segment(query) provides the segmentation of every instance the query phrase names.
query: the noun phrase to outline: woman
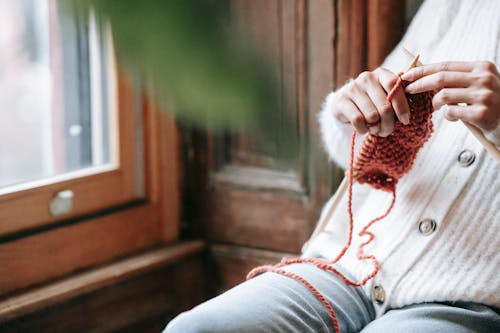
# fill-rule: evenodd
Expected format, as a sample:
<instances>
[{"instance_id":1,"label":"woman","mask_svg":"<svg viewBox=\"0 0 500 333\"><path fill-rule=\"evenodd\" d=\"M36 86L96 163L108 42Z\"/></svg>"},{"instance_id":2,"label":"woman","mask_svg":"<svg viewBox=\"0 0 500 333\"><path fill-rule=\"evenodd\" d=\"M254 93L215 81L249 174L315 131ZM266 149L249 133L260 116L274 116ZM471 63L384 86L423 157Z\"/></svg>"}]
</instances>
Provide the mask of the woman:
<instances>
[{"instance_id":1,"label":"woman","mask_svg":"<svg viewBox=\"0 0 500 333\"><path fill-rule=\"evenodd\" d=\"M401 78L410 82L405 92L414 93L434 90L434 134L418 154L413 169L398 182L396 203L390 215L370 229L376 236L375 241L365 248L365 252L376 255L381 267L378 274L363 287L350 287L336 276L308 264L297 264L284 267L287 271L300 275L323 294L337 316L341 332L500 332L500 280L497 275L500 270L500 197L499 165L458 119L479 127L490 141L500 147L500 77L497 67L500 62L500 0L467 1L427 0L420 9L400 44L377 71L363 73L327 97L319 118L324 143L330 158L344 168L348 165L350 138L353 127L361 135L369 132L381 136L390 136L396 121L408 123L410 110L401 86L390 104L386 96L396 81L396 73L407 66L408 60L401 50L403 46L421 55L422 61L429 64L406 72ZM176 318L166 328L166 332L334 332L332 321L326 308L304 285L293 279L273 273L264 273ZM310 242L304 255L331 258L336 256L345 239L346 203L345 199L335 211L325 231ZM383 213L390 203L391 195L366 186L354 186L354 205L355 235L366 222ZM373 269L370 263L356 259L357 245L367 239L356 236L350 249L336 267L354 280L360 280Z\"/></svg>"}]
</instances>

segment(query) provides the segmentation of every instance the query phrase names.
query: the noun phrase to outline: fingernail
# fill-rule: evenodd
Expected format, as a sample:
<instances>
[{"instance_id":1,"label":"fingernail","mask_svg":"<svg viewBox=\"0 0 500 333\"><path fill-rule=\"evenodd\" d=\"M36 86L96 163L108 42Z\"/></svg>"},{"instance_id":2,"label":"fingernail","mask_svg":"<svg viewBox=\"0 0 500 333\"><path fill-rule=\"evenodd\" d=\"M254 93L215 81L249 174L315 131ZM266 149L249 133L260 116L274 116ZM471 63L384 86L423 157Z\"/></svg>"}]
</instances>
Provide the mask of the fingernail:
<instances>
[{"instance_id":1,"label":"fingernail","mask_svg":"<svg viewBox=\"0 0 500 333\"><path fill-rule=\"evenodd\" d=\"M410 119L409 114L404 114L400 116L400 118L401 122L405 125L408 125L410 121Z\"/></svg>"},{"instance_id":2,"label":"fingernail","mask_svg":"<svg viewBox=\"0 0 500 333\"><path fill-rule=\"evenodd\" d=\"M409 72L406 72L401 75L401 79L407 81L409 80L411 76L410 77Z\"/></svg>"}]
</instances>

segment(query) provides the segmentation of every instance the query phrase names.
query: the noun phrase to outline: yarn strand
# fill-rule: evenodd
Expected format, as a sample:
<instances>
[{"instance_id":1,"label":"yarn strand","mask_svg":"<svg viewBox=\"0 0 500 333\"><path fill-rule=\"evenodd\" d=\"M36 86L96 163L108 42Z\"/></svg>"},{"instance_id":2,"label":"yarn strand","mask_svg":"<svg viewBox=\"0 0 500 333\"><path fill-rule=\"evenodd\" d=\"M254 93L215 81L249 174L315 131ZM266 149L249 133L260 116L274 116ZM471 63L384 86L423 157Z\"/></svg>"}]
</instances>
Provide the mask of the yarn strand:
<instances>
[{"instance_id":1,"label":"yarn strand","mask_svg":"<svg viewBox=\"0 0 500 333\"><path fill-rule=\"evenodd\" d=\"M282 269L285 266L298 263L309 263L325 271L335 274L348 285L359 287L364 285L378 273L379 269L379 264L376 258L373 254L365 254L363 250L365 246L372 242L375 238L374 234L368 230L372 225L386 217L390 212L394 206L396 197L394 191L390 206L384 214L372 220L359 232L358 236L368 236L368 240L359 245L357 256L358 260L370 260L373 265L373 271L360 281L353 281L331 265L339 261L345 254L351 245L354 226L354 222L352 204L353 180L354 148L355 146L356 133L354 130L351 137L350 159L348 177L348 205L349 228L347 240L344 246L335 258L331 260L327 260L316 258L293 258L289 259L283 258L280 263L273 265L266 265L254 268L248 274L246 278L247 280L266 272L271 272L292 278L301 283L325 306L331 318L334 329L336 333L340 333L340 330L337 317L334 310L323 294L319 291L308 281L299 275Z\"/></svg>"},{"instance_id":2,"label":"yarn strand","mask_svg":"<svg viewBox=\"0 0 500 333\"><path fill-rule=\"evenodd\" d=\"M399 122L395 123L395 129L389 137L380 137L368 134L356 157L355 150L356 130L352 133L350 145L349 167L346 173L348 186L347 191L348 231L347 239L343 247L333 259L329 260L314 258L283 258L278 264L261 266L253 269L247 275L247 280L266 272L271 272L291 278L303 284L326 308L331 318L333 327L336 333L340 333L338 318L333 308L324 295L305 279L299 275L283 269L284 266L299 263L308 263L337 276L348 285L359 287L364 285L376 276L380 269L380 265L375 255L365 253L364 249L375 239L375 234L368 230L376 223L387 217L395 206L396 198L396 185L400 177L410 170L418 151L429 138L433 130L431 119L432 105L432 92L413 95L406 95L410 106L410 124L406 126ZM358 246L356 258L361 261L370 261L373 267L371 272L358 281L354 281L332 266L343 258L351 246L353 237L354 225L353 202L353 185L355 181L361 184L366 183L377 189L389 192L392 196L389 206L384 213L368 222L358 233L358 237L368 237ZM398 87L407 85L401 78L400 74L394 86L386 97L390 103Z\"/></svg>"}]
</instances>

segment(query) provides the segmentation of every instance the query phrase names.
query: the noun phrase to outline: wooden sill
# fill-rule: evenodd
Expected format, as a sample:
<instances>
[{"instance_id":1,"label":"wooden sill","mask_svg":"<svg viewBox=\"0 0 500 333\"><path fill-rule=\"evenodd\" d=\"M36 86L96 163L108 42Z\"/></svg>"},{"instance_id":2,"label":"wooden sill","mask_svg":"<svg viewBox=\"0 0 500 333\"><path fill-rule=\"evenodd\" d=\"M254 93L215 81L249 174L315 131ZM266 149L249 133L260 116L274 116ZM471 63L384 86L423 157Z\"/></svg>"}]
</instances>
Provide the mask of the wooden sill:
<instances>
[{"instance_id":1,"label":"wooden sill","mask_svg":"<svg viewBox=\"0 0 500 333\"><path fill-rule=\"evenodd\" d=\"M144 253L126 258L105 266L89 270L52 283L47 284L0 300L0 323L14 318L19 316L28 314L66 300L89 293L96 290L125 280L130 278L165 266L174 264L191 255L202 252L206 247L204 241L187 241L168 246L164 246Z\"/></svg>"}]
</instances>

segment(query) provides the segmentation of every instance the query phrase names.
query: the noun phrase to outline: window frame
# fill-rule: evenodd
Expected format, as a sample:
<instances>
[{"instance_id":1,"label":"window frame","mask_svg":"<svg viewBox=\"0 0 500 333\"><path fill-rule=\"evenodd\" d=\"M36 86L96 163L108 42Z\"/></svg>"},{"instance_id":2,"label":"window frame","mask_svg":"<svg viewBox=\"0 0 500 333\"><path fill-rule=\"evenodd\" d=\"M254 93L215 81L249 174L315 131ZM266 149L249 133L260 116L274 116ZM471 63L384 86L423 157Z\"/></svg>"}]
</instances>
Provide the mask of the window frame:
<instances>
[{"instance_id":1,"label":"window frame","mask_svg":"<svg viewBox=\"0 0 500 333\"><path fill-rule=\"evenodd\" d=\"M136 186L136 131L134 127L135 98L124 80L123 75L117 74L113 45L109 27L104 26L103 40L106 45L109 68L105 68L106 74L109 78L109 99L114 101L109 104L111 115L116 120L111 126L111 147L112 163L106 165L88 168L66 173L52 177L0 188L0 237L51 224L58 221L83 215L128 202L138 198L138 192ZM49 206L52 199L57 193L64 190L71 190L73 194L73 207L68 213L54 216L49 212Z\"/></svg>"},{"instance_id":2,"label":"window frame","mask_svg":"<svg viewBox=\"0 0 500 333\"><path fill-rule=\"evenodd\" d=\"M116 86L117 132L117 151L119 164L116 168L99 173L85 174L77 178L68 179L10 193L0 195L0 299L68 275L74 272L108 263L119 258L179 239L180 189L179 172L180 168L179 135L175 119L149 98L143 92L122 69L111 70L115 76ZM74 206L69 214L54 217L49 214L48 204L56 193L67 188L74 192ZM139 198L136 181L139 177L144 180L144 192ZM141 108L141 119L137 121L134 109L139 104ZM115 67L116 54L110 51L110 66ZM143 165L142 175L138 173L137 165ZM135 131L140 122L143 131ZM141 133L139 138L135 136L137 132Z\"/></svg>"},{"instance_id":3,"label":"window frame","mask_svg":"<svg viewBox=\"0 0 500 333\"><path fill-rule=\"evenodd\" d=\"M180 181L179 134L174 118L162 111L160 107L144 96L142 100L144 126L145 198L110 211L97 214L75 221L69 220L46 230L35 230L31 233L0 238L0 296L5 295L64 276L73 272L105 263L124 256L162 244L178 240L180 207ZM130 100L135 94L123 73L119 77L120 87L119 91L120 101Z\"/></svg>"}]
</instances>

